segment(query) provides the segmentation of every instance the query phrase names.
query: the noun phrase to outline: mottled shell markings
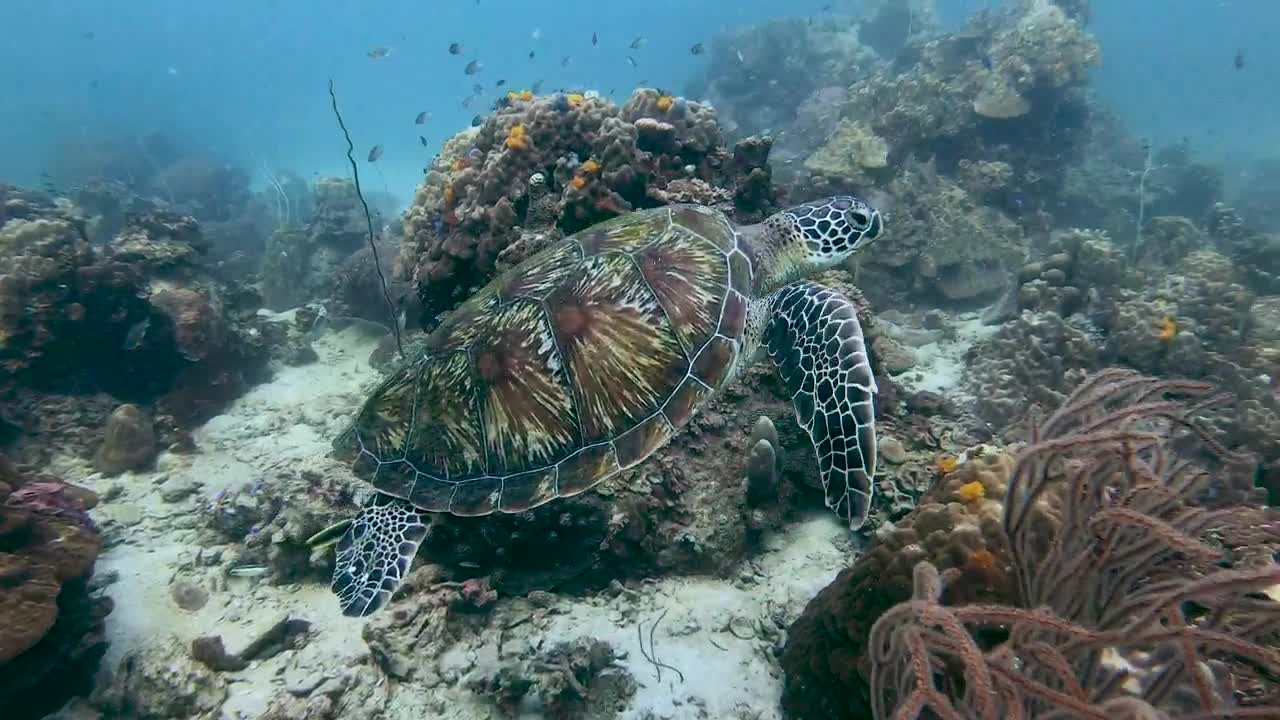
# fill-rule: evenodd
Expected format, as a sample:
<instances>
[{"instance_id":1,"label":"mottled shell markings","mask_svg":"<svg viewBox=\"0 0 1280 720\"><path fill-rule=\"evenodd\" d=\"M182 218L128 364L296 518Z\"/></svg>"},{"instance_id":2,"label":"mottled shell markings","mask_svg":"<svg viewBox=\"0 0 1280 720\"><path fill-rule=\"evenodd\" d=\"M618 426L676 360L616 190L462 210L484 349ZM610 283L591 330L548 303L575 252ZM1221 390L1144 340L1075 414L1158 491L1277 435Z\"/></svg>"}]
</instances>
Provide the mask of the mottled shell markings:
<instances>
[{"instance_id":1,"label":"mottled shell markings","mask_svg":"<svg viewBox=\"0 0 1280 720\"><path fill-rule=\"evenodd\" d=\"M549 328L541 304L528 300L517 300L477 320L480 340L471 349L472 372L481 391L481 412L489 458L489 473L503 475L548 465L563 456L564 449L576 443L578 434L574 422L574 411L560 359L553 343L549 342Z\"/></svg>"},{"instance_id":2,"label":"mottled shell markings","mask_svg":"<svg viewBox=\"0 0 1280 720\"><path fill-rule=\"evenodd\" d=\"M699 207L676 207L642 211L594 226L540 253L496 279L447 317L426 341L423 355L394 374L368 399L344 445L358 456L354 468L383 492L410 500L420 508L469 515L518 511L582 491L642 459L665 442L731 374L742 338L745 299L740 292L751 287L750 264L735 250L737 236L721 214Z\"/></svg>"},{"instance_id":3,"label":"mottled shell markings","mask_svg":"<svg viewBox=\"0 0 1280 720\"><path fill-rule=\"evenodd\" d=\"M654 412L686 374L688 362L663 311L630 258L617 252L585 260L578 275L547 298L557 339L563 351L571 387L577 395L584 440L589 443L614 437Z\"/></svg>"},{"instance_id":4,"label":"mottled shell markings","mask_svg":"<svg viewBox=\"0 0 1280 720\"><path fill-rule=\"evenodd\" d=\"M418 378L419 386L433 388L431 393L419 398L413 428L410 435L408 455L430 468L440 468L446 478L470 476L486 472L484 435L476 414L477 391L468 354L464 350L433 356L421 364L422 368Z\"/></svg>"},{"instance_id":5,"label":"mottled shell markings","mask_svg":"<svg viewBox=\"0 0 1280 720\"><path fill-rule=\"evenodd\" d=\"M727 284L723 254L708 242L675 225L656 241L635 253L634 258L645 280L673 325L685 352L691 352L715 330Z\"/></svg>"}]
</instances>

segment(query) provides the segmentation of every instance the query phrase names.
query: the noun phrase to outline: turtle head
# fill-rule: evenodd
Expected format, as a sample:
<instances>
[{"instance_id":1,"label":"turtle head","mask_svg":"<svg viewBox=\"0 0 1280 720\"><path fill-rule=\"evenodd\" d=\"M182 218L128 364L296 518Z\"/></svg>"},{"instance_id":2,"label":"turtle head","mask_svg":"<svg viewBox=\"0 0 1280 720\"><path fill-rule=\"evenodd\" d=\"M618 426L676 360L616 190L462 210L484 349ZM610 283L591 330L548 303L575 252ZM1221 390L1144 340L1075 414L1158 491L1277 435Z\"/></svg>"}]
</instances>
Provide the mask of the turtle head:
<instances>
[{"instance_id":1,"label":"turtle head","mask_svg":"<svg viewBox=\"0 0 1280 720\"><path fill-rule=\"evenodd\" d=\"M839 264L880 235L884 226L882 214L875 208L853 196L834 196L788 208L768 218L763 225L767 243L773 247L776 266L769 287L776 287L795 279Z\"/></svg>"}]
</instances>

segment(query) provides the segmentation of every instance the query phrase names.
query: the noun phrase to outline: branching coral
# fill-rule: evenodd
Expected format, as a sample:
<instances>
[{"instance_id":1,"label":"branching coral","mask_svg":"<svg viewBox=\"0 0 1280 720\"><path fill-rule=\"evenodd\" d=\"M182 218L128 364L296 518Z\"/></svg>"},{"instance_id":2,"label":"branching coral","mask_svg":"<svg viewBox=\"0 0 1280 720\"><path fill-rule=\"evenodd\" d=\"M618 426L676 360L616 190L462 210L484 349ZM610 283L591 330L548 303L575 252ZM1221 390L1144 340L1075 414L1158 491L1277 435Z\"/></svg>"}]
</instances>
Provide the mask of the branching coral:
<instances>
[{"instance_id":1,"label":"branching coral","mask_svg":"<svg viewBox=\"0 0 1280 720\"><path fill-rule=\"evenodd\" d=\"M1216 479L1203 463L1175 455L1174 449L1198 438L1220 464L1219 473L1247 459L1233 455L1198 431L1192 417L1210 402L1208 385L1158 380L1120 369L1094 374L1039 429L1032 444L1020 453L1005 496L1002 527L1008 539L1017 600L1011 604L944 605L942 597L953 572L941 573L926 561L916 566L912 599L891 609L876 622L870 637L872 702L876 717L1004 718L1227 717L1274 713L1280 698L1274 689L1252 700L1269 708L1236 708L1228 676L1264 678L1280 673L1280 652L1265 643L1280 630L1280 604L1255 594L1280 581L1280 571L1268 557L1280 535L1275 519L1256 506L1204 506L1199 502ZM1047 493L1061 493L1061 524L1047 536L1043 516L1030 511ZM1234 561L1233 549L1263 549L1261 562ZM1166 399L1170 393L1194 399L1190 403Z\"/></svg>"}]
</instances>

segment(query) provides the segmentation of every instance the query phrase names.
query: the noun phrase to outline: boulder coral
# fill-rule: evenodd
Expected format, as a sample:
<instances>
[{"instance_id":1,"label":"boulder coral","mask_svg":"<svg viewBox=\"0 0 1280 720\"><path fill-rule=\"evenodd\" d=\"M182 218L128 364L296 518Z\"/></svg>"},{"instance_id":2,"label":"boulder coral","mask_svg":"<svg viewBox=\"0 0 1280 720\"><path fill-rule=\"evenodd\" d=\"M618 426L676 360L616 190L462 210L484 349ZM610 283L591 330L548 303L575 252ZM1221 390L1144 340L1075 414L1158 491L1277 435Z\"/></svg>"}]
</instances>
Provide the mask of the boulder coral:
<instances>
[{"instance_id":1,"label":"boulder coral","mask_svg":"<svg viewBox=\"0 0 1280 720\"><path fill-rule=\"evenodd\" d=\"M104 618L111 609L111 600L90 595L88 582L102 541L85 511L97 502L93 494L52 477L20 471L0 456L0 707L4 707L6 720L35 720L57 709L72 696L89 694L97 667L106 647L103 629Z\"/></svg>"}]
</instances>

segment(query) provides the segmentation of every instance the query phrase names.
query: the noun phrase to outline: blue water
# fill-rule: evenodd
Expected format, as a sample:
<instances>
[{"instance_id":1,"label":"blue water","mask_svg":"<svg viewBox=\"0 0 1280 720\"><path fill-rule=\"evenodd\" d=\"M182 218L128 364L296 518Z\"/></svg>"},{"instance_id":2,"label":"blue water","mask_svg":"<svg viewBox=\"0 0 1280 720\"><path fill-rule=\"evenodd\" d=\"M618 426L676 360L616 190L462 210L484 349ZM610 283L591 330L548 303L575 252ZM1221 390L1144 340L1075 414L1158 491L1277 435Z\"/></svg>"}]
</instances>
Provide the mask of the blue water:
<instances>
[{"instance_id":1,"label":"blue water","mask_svg":"<svg viewBox=\"0 0 1280 720\"><path fill-rule=\"evenodd\" d=\"M291 168L303 175L346 174L341 141L328 107L326 78L333 77L360 156L379 143L386 151L368 184L407 201L432 153L500 93L544 80L544 88L573 87L625 94L640 81L679 90L707 58L690 56L689 47L725 29L788 15L821 15L823 6L856 7L856 2L737 0L656 0L640 2L474 0L436 1L233 0L209 2L66 0L44 3L8 1L0 9L0 158L0 179L34 185L59 143L109 136L137 138L157 128L194 141L250 171ZM1103 45L1104 63L1097 71L1098 89L1138 133L1164 141L1187 137L1226 161L1239 161L1255 155L1259 146L1280 147L1280 95L1267 87L1279 65L1280 4L1264 0L1113 0L1095 3L1092 29ZM938 2L951 25L984 1ZM460 106L475 81L486 87L470 110ZM470 78L462 70L470 59L481 59L484 69ZM378 45L392 49L387 58L372 60L365 53ZM413 125L414 116L425 109L434 115L425 128ZM1244 51L1248 65L1239 72L1231 64L1237 49ZM626 47L639 34L649 39L639 52ZM450 42L463 43L463 55L448 55ZM631 68L624 56L634 55L640 67ZM600 46L591 47L591 32L599 33Z\"/></svg>"}]
</instances>

